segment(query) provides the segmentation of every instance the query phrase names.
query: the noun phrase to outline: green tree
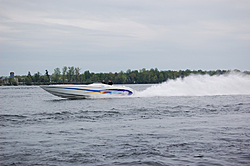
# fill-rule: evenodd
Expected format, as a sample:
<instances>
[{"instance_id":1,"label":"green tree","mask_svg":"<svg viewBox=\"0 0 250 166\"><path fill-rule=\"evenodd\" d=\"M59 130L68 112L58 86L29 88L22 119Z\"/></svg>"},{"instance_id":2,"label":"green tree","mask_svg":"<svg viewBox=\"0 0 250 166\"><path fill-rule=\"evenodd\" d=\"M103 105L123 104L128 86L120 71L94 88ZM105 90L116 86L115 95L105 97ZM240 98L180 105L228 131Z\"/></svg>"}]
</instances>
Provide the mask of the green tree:
<instances>
[{"instance_id":1,"label":"green tree","mask_svg":"<svg viewBox=\"0 0 250 166\"><path fill-rule=\"evenodd\" d=\"M184 71L184 75L185 77L190 75L191 74L191 70L187 69Z\"/></svg>"},{"instance_id":2,"label":"green tree","mask_svg":"<svg viewBox=\"0 0 250 166\"><path fill-rule=\"evenodd\" d=\"M25 84L28 85L32 85L32 77L30 71L29 71L27 76L25 78Z\"/></svg>"},{"instance_id":3,"label":"green tree","mask_svg":"<svg viewBox=\"0 0 250 166\"><path fill-rule=\"evenodd\" d=\"M60 68L55 68L54 70L53 77L53 81L58 83L59 81L59 77L60 79L61 73Z\"/></svg>"},{"instance_id":4,"label":"green tree","mask_svg":"<svg viewBox=\"0 0 250 166\"><path fill-rule=\"evenodd\" d=\"M40 82L40 72L36 72L38 73L35 73L34 78L34 82Z\"/></svg>"},{"instance_id":5,"label":"green tree","mask_svg":"<svg viewBox=\"0 0 250 166\"><path fill-rule=\"evenodd\" d=\"M129 74L130 82L128 83L135 83L136 81L136 73L132 72L133 73Z\"/></svg>"},{"instance_id":6,"label":"green tree","mask_svg":"<svg viewBox=\"0 0 250 166\"><path fill-rule=\"evenodd\" d=\"M27 76L26 78L25 76L25 84L28 85L32 85L32 82L31 77Z\"/></svg>"},{"instance_id":7,"label":"green tree","mask_svg":"<svg viewBox=\"0 0 250 166\"><path fill-rule=\"evenodd\" d=\"M89 71L90 70L88 70L84 72L84 77L86 82L88 82L89 78L90 80L91 75Z\"/></svg>"},{"instance_id":8,"label":"green tree","mask_svg":"<svg viewBox=\"0 0 250 166\"><path fill-rule=\"evenodd\" d=\"M75 70L75 81L78 82L80 81L80 70L82 70L78 67L76 67Z\"/></svg>"},{"instance_id":9,"label":"green tree","mask_svg":"<svg viewBox=\"0 0 250 166\"><path fill-rule=\"evenodd\" d=\"M91 78L91 82L99 82L100 81L97 75L93 73Z\"/></svg>"},{"instance_id":10,"label":"green tree","mask_svg":"<svg viewBox=\"0 0 250 166\"><path fill-rule=\"evenodd\" d=\"M50 82L50 77L48 71L49 70L45 70L45 73L44 82Z\"/></svg>"},{"instance_id":11,"label":"green tree","mask_svg":"<svg viewBox=\"0 0 250 166\"><path fill-rule=\"evenodd\" d=\"M164 77L162 71L159 75L159 82L163 82L164 81Z\"/></svg>"},{"instance_id":12,"label":"green tree","mask_svg":"<svg viewBox=\"0 0 250 166\"><path fill-rule=\"evenodd\" d=\"M72 67L68 67L67 78L69 82L74 82L73 78L75 70L73 66Z\"/></svg>"},{"instance_id":13,"label":"green tree","mask_svg":"<svg viewBox=\"0 0 250 166\"><path fill-rule=\"evenodd\" d=\"M131 74L132 70L131 72L131 69L129 69L126 71L126 75L127 73L128 75Z\"/></svg>"},{"instance_id":14,"label":"green tree","mask_svg":"<svg viewBox=\"0 0 250 166\"><path fill-rule=\"evenodd\" d=\"M2 75L0 78L0 85L3 85L4 83L4 77Z\"/></svg>"},{"instance_id":15,"label":"green tree","mask_svg":"<svg viewBox=\"0 0 250 166\"><path fill-rule=\"evenodd\" d=\"M127 78L126 74L122 71L118 73L115 78L114 82L117 83L122 83L122 84L126 83Z\"/></svg>"},{"instance_id":16,"label":"green tree","mask_svg":"<svg viewBox=\"0 0 250 166\"><path fill-rule=\"evenodd\" d=\"M12 77L9 77L8 79L8 83L9 85L13 85L15 81Z\"/></svg>"},{"instance_id":17,"label":"green tree","mask_svg":"<svg viewBox=\"0 0 250 166\"><path fill-rule=\"evenodd\" d=\"M64 84L66 79L67 68L65 65L62 69L62 78Z\"/></svg>"}]
</instances>

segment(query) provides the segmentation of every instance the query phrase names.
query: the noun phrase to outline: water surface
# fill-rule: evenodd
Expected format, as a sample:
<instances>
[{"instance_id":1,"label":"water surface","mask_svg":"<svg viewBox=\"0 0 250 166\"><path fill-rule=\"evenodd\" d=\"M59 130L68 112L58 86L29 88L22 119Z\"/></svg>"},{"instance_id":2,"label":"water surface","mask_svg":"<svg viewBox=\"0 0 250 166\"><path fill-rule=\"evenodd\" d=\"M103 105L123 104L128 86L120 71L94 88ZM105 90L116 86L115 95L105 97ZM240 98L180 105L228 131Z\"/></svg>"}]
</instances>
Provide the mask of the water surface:
<instances>
[{"instance_id":1,"label":"water surface","mask_svg":"<svg viewBox=\"0 0 250 166\"><path fill-rule=\"evenodd\" d=\"M1 111L1 130L0 134L1 148L1 154L0 161L1 165L141 165L248 165L250 161L250 95L245 94L229 95L208 95L190 96L186 95L166 96L159 96L145 95L146 88L153 85L125 85L136 89L140 97L111 98L95 99L73 100L63 99L54 96L44 91L37 86L0 87Z\"/></svg>"}]
</instances>

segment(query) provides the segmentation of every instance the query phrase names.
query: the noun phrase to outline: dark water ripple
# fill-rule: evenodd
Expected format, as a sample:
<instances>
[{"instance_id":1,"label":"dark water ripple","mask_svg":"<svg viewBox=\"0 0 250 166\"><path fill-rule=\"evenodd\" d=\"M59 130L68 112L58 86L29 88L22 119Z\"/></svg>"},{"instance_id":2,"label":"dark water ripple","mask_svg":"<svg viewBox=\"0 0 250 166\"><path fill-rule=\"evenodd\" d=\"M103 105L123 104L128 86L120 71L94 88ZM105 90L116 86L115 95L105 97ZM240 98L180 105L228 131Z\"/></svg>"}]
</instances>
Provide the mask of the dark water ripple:
<instances>
[{"instance_id":1,"label":"dark water ripple","mask_svg":"<svg viewBox=\"0 0 250 166\"><path fill-rule=\"evenodd\" d=\"M0 123L1 127L0 140L0 148L1 152L0 161L1 165L161 165L249 165L250 161L250 101L250 96L245 95L225 96L174 97L127 98L72 100L59 99L43 91L39 87L9 88L0 89L1 106Z\"/></svg>"}]
</instances>

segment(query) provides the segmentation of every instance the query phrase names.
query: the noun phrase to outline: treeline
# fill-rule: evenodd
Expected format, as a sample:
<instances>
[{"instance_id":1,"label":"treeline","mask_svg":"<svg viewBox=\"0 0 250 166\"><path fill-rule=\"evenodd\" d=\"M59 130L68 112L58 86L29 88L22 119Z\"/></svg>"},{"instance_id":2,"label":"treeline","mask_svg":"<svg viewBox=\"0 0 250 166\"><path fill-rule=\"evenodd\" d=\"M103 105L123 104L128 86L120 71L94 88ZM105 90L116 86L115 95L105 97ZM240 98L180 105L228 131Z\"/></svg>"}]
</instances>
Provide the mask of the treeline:
<instances>
[{"instance_id":1,"label":"treeline","mask_svg":"<svg viewBox=\"0 0 250 166\"><path fill-rule=\"evenodd\" d=\"M174 71L170 70L164 71L159 71L157 68L148 70L144 68L139 70L132 70L128 69L126 72L122 71L113 73L112 72L106 73L97 73L91 72L87 70L82 73L80 67L66 67L66 66L61 69L56 67L51 75L46 69L44 75L38 72L33 75L31 75L29 71L28 74L24 76L15 76L14 79L10 77L6 78L1 77L0 81L1 85L32 85L55 84L66 84L70 83L79 84L87 84L95 82L100 82L104 79L107 83L109 79L116 84L130 84L135 83L139 84L160 83L172 79L183 78L188 76L191 74L199 74L203 75L207 74L211 76L215 75L219 75L231 72L231 70L218 70L214 71L190 70L189 69L185 70ZM250 71L245 71L246 74L250 74ZM240 72L240 70L233 70L236 72Z\"/></svg>"}]
</instances>

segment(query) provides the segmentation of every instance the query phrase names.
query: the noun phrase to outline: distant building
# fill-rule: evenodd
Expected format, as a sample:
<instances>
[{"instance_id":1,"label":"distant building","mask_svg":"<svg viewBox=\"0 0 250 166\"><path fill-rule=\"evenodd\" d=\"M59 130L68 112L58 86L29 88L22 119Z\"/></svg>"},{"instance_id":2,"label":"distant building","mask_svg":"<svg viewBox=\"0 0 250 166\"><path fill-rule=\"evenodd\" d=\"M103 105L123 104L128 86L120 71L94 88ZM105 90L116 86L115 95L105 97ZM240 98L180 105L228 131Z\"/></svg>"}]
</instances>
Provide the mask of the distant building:
<instances>
[{"instance_id":1,"label":"distant building","mask_svg":"<svg viewBox=\"0 0 250 166\"><path fill-rule=\"evenodd\" d=\"M14 79L14 72L10 72L10 77Z\"/></svg>"},{"instance_id":2,"label":"distant building","mask_svg":"<svg viewBox=\"0 0 250 166\"><path fill-rule=\"evenodd\" d=\"M10 72L10 77L8 77L14 79L12 80L8 80L12 82L8 82L7 80L6 84L14 85L18 85L18 78L15 78L14 76L14 72ZM13 82L13 80L14 80L14 81Z\"/></svg>"}]
</instances>

